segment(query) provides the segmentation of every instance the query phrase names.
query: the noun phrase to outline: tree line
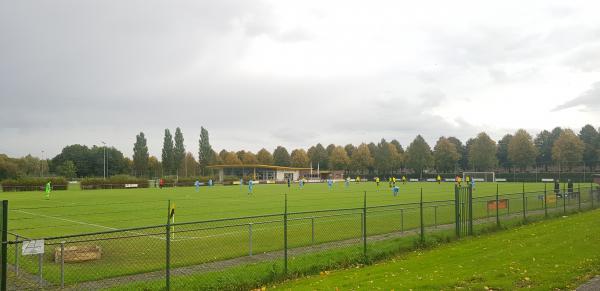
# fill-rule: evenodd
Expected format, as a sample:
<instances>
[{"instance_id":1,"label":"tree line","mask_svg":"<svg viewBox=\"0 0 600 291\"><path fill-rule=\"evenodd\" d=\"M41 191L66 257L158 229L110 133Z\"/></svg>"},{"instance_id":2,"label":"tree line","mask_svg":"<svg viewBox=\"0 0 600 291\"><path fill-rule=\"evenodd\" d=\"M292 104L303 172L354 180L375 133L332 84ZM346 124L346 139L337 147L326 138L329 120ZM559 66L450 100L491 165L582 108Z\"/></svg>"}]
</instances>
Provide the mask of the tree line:
<instances>
[{"instance_id":1,"label":"tree line","mask_svg":"<svg viewBox=\"0 0 600 291\"><path fill-rule=\"evenodd\" d=\"M185 149L183 133L180 128L176 128L173 136L169 129L165 129L160 159L149 155L146 137L142 131L136 135L132 158L125 157L122 152L113 147L86 146L77 144L64 147L60 154L47 161L30 155L14 159L0 153L0 179L30 176L60 175L68 178L103 176L105 151L106 155L106 175L127 174L143 177L211 175L206 166L217 164L259 164L283 166L319 168L323 170L342 170L350 173L363 174L391 175L405 172L420 173L428 172L449 173L458 173L462 171L525 170L537 167L543 171L553 168L560 167L565 170L583 166L592 171L597 167L600 156L600 133L593 125L586 125L577 133L572 130L557 127L550 131L544 130L533 136L523 129L504 136L497 142L484 132L463 142L455 137L440 137L432 148L420 134L405 148L397 140L363 143L357 146L350 144L344 146L331 144L326 147L319 143L307 149L294 149L290 152L284 146L278 146L271 152L264 148L255 153L246 150L230 151L224 149L217 153L211 148L208 131L202 126L198 141L197 157Z\"/></svg>"}]
</instances>

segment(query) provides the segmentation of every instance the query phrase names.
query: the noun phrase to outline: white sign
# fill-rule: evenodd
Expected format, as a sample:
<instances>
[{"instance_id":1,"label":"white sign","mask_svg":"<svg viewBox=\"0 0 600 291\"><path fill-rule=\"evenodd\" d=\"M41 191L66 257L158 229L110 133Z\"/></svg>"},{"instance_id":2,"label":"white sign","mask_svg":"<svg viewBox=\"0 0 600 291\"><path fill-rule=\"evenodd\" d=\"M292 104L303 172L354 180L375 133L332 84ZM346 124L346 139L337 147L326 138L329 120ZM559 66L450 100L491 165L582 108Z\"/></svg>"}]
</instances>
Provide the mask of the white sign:
<instances>
[{"instance_id":1,"label":"white sign","mask_svg":"<svg viewBox=\"0 0 600 291\"><path fill-rule=\"evenodd\" d=\"M22 248L22 255L32 255L43 254L44 252L44 241L43 239L41 240L37 240L23 241Z\"/></svg>"},{"instance_id":2,"label":"white sign","mask_svg":"<svg viewBox=\"0 0 600 291\"><path fill-rule=\"evenodd\" d=\"M496 182L505 182L508 180L504 178L498 178L497 177Z\"/></svg>"},{"instance_id":3,"label":"white sign","mask_svg":"<svg viewBox=\"0 0 600 291\"><path fill-rule=\"evenodd\" d=\"M125 184L125 188L138 188L138 184Z\"/></svg>"}]
</instances>

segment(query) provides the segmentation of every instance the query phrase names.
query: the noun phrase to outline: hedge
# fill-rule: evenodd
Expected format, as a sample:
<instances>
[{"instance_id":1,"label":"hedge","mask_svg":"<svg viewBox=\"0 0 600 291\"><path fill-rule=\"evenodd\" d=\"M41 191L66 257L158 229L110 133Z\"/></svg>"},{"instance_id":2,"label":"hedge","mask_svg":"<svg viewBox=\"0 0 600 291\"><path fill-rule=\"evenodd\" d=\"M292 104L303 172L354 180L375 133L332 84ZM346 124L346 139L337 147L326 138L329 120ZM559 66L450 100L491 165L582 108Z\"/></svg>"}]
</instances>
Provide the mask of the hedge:
<instances>
[{"instance_id":1,"label":"hedge","mask_svg":"<svg viewBox=\"0 0 600 291\"><path fill-rule=\"evenodd\" d=\"M125 184L137 184L137 188L148 188L148 180L134 177L126 175L117 175L115 176L111 176L106 179L98 178L86 178L81 180L80 184L82 190L105 189L128 189Z\"/></svg>"},{"instance_id":2,"label":"hedge","mask_svg":"<svg viewBox=\"0 0 600 291\"><path fill-rule=\"evenodd\" d=\"M2 186L2 191L5 192L32 191L45 191L45 186L48 181L50 181L52 186L52 190L67 190L68 186L68 182L65 178L61 177L43 178L35 178L31 177L29 178L8 179L1 182L0 183Z\"/></svg>"}]
</instances>

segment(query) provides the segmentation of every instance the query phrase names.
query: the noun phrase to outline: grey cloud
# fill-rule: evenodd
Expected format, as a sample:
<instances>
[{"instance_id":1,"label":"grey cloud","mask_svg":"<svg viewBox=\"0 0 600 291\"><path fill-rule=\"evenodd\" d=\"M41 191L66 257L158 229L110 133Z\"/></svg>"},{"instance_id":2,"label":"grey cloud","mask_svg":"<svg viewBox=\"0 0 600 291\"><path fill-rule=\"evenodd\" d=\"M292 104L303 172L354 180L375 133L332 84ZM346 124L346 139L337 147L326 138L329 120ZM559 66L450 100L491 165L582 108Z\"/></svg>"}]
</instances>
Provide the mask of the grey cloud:
<instances>
[{"instance_id":1,"label":"grey cloud","mask_svg":"<svg viewBox=\"0 0 600 291\"><path fill-rule=\"evenodd\" d=\"M590 45L584 46L578 49L572 53L564 60L564 64L572 68L586 72L595 72L600 71L600 43L595 43Z\"/></svg>"},{"instance_id":2,"label":"grey cloud","mask_svg":"<svg viewBox=\"0 0 600 291\"><path fill-rule=\"evenodd\" d=\"M578 106L582 106L589 110L600 110L600 82L595 82L597 83L592 84L591 88L584 92L579 96L565 103L554 108L553 111L557 111L574 107Z\"/></svg>"}]
</instances>

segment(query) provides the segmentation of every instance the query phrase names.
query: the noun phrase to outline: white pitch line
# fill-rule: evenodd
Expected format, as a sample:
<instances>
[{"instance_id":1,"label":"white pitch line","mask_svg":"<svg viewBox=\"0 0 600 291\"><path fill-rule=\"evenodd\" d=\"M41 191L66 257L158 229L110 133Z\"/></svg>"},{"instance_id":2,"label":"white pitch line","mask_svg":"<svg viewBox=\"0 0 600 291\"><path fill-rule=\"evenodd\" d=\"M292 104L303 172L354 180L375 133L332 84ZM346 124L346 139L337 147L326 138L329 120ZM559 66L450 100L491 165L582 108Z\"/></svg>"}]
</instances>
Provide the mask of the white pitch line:
<instances>
[{"instance_id":1,"label":"white pitch line","mask_svg":"<svg viewBox=\"0 0 600 291\"><path fill-rule=\"evenodd\" d=\"M102 225L84 222L82 221L73 220L60 217L47 215L43 214L38 214L21 210L11 210L14 211L19 212L30 215L43 217L55 219L78 224L97 227L100 228L111 230L121 230L118 228L110 227ZM131 231L125 231L123 232L139 235L144 235L144 233L135 232ZM149 237L165 240L165 238L151 235Z\"/></svg>"}]
</instances>

